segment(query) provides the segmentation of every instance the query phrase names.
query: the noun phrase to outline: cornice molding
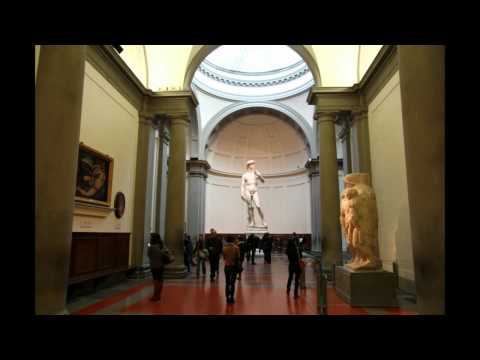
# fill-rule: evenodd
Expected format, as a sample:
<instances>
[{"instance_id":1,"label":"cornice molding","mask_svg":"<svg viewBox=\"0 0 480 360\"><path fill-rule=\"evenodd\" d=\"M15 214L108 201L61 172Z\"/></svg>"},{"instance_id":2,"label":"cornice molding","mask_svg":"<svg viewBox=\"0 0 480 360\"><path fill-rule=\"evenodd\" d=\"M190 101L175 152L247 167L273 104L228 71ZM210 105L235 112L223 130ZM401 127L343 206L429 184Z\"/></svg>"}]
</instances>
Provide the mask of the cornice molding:
<instances>
[{"instance_id":1,"label":"cornice molding","mask_svg":"<svg viewBox=\"0 0 480 360\"><path fill-rule=\"evenodd\" d=\"M111 45L87 45L86 59L108 82L138 110L140 111L142 107L144 97L146 93L146 89L116 52Z\"/></svg>"},{"instance_id":2,"label":"cornice molding","mask_svg":"<svg viewBox=\"0 0 480 360\"><path fill-rule=\"evenodd\" d=\"M307 172L307 168L299 168L299 169L291 171L280 173L262 173L263 177L267 179L270 178L277 178L295 176L299 175L304 174ZM208 174L225 177L237 178L241 178L243 174L241 173L221 171L222 170L211 168L208 170Z\"/></svg>"},{"instance_id":3,"label":"cornice molding","mask_svg":"<svg viewBox=\"0 0 480 360\"><path fill-rule=\"evenodd\" d=\"M286 67L268 71L258 72L247 72L235 70L228 69L221 66L215 64L211 62L206 59L204 59L202 63L204 63L210 67L223 72L236 75L249 76L260 76L271 75L286 71L298 67L303 63L306 62L302 59L295 63Z\"/></svg>"},{"instance_id":4,"label":"cornice molding","mask_svg":"<svg viewBox=\"0 0 480 360\"><path fill-rule=\"evenodd\" d=\"M381 49L358 85L365 104L368 105L378 94L385 85L395 73L399 69L398 64L398 58L397 45L384 45Z\"/></svg>"},{"instance_id":5,"label":"cornice molding","mask_svg":"<svg viewBox=\"0 0 480 360\"><path fill-rule=\"evenodd\" d=\"M207 68L201 64L197 70L209 78L218 82L232 86L243 87L267 87L287 83L302 77L310 72L309 68L306 64L300 69L292 73L288 73L282 76L270 79L260 80L252 80L236 79L232 77L228 77L215 72ZM255 76L255 73L246 73L250 76Z\"/></svg>"}]
</instances>

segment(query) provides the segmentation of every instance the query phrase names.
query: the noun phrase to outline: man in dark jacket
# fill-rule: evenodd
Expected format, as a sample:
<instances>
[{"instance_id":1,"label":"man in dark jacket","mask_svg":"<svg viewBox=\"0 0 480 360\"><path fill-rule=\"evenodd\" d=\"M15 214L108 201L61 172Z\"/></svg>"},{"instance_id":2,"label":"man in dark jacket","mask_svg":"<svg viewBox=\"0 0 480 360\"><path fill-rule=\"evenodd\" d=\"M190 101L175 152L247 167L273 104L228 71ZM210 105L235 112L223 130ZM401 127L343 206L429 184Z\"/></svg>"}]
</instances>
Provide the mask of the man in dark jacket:
<instances>
[{"instance_id":1,"label":"man in dark jacket","mask_svg":"<svg viewBox=\"0 0 480 360\"><path fill-rule=\"evenodd\" d=\"M214 229L211 228L210 235L206 243L207 250L208 248L210 267L210 277L211 281L215 280L215 276L219 273L219 265L220 257L223 251L223 243L222 241Z\"/></svg>"},{"instance_id":2,"label":"man in dark jacket","mask_svg":"<svg viewBox=\"0 0 480 360\"><path fill-rule=\"evenodd\" d=\"M246 242L245 247L245 251L247 262L247 264L250 260L251 253L251 249L253 245L254 239L254 235L252 234L250 234L247 239Z\"/></svg>"},{"instance_id":3,"label":"man in dark jacket","mask_svg":"<svg viewBox=\"0 0 480 360\"><path fill-rule=\"evenodd\" d=\"M252 234L253 236L251 242L251 249L250 247L251 253L251 264L253 265L257 264L255 262L255 256L257 248L258 248L260 239L256 236L257 235Z\"/></svg>"},{"instance_id":4,"label":"man in dark jacket","mask_svg":"<svg viewBox=\"0 0 480 360\"><path fill-rule=\"evenodd\" d=\"M301 258L297 242L291 237L288 241L286 253L288 257L289 263L289 268L288 266L289 274L287 284L287 294L290 294L291 284L294 274L295 276L295 280L294 297L298 299L298 295L299 279L301 274L300 259Z\"/></svg>"},{"instance_id":5,"label":"man in dark jacket","mask_svg":"<svg viewBox=\"0 0 480 360\"><path fill-rule=\"evenodd\" d=\"M271 264L271 255L273 247L273 240L269 233L265 233L263 237L263 247L264 257L265 263Z\"/></svg>"},{"instance_id":6,"label":"man in dark jacket","mask_svg":"<svg viewBox=\"0 0 480 360\"><path fill-rule=\"evenodd\" d=\"M185 234L184 237L184 261L185 265L187 268L188 272L190 272L190 267L192 263L193 251L193 245L191 239L189 235Z\"/></svg>"}]
</instances>

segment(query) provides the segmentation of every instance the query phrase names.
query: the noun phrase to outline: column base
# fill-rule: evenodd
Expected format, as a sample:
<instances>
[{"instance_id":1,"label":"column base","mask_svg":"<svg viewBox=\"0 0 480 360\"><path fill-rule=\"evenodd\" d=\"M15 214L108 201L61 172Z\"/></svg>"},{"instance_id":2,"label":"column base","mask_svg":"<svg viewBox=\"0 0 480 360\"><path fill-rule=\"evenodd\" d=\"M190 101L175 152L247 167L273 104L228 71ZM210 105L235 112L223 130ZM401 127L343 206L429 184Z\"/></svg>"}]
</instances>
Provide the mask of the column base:
<instances>
[{"instance_id":1,"label":"column base","mask_svg":"<svg viewBox=\"0 0 480 360\"><path fill-rule=\"evenodd\" d=\"M130 279L144 279L150 277L151 277L151 273L150 268L149 266L144 265L142 266L138 266L134 269L132 273L128 274L127 278L128 277Z\"/></svg>"},{"instance_id":2,"label":"column base","mask_svg":"<svg viewBox=\"0 0 480 360\"><path fill-rule=\"evenodd\" d=\"M183 265L172 264L174 265L167 265L164 270L164 278L167 279L179 279L186 278L188 274L186 266L182 264Z\"/></svg>"}]
</instances>

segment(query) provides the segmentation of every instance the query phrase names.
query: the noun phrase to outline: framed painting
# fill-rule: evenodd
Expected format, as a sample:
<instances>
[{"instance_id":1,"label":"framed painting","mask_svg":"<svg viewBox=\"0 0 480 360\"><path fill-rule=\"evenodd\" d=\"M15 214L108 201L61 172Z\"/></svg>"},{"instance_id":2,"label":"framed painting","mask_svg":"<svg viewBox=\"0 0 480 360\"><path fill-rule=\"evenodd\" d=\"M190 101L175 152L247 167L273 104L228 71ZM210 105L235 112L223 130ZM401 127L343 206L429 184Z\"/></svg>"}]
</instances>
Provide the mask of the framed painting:
<instances>
[{"instance_id":1,"label":"framed painting","mask_svg":"<svg viewBox=\"0 0 480 360\"><path fill-rule=\"evenodd\" d=\"M75 201L110 207L111 201L113 170L113 158L85 145L86 144L80 143L79 149Z\"/></svg>"}]
</instances>

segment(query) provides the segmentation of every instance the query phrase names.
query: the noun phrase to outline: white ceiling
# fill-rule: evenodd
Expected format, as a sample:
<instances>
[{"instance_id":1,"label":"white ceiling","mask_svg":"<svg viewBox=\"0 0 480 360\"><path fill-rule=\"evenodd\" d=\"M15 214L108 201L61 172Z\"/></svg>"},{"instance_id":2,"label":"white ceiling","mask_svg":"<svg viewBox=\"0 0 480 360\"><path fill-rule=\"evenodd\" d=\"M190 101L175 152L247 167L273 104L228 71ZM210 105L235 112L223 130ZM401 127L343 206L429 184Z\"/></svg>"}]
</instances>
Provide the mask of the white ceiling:
<instances>
[{"instance_id":1,"label":"white ceiling","mask_svg":"<svg viewBox=\"0 0 480 360\"><path fill-rule=\"evenodd\" d=\"M125 62L144 85L153 91L184 90L184 83L191 60L203 47L198 45L122 45L124 50L120 55ZM312 54L321 76L321 86L328 87L347 87L359 82L383 45L304 45ZM269 45L252 47L246 46L237 48L235 57L232 47L227 46L216 50L219 58L224 57L224 63L241 71L248 69L256 71L262 71L266 69L273 69L293 61L295 55L286 50L283 45L273 46ZM281 46L283 50L275 49ZM283 55L279 57L281 51Z\"/></svg>"}]
</instances>

